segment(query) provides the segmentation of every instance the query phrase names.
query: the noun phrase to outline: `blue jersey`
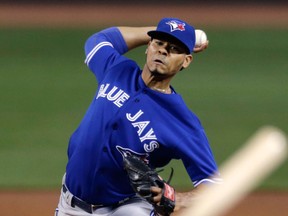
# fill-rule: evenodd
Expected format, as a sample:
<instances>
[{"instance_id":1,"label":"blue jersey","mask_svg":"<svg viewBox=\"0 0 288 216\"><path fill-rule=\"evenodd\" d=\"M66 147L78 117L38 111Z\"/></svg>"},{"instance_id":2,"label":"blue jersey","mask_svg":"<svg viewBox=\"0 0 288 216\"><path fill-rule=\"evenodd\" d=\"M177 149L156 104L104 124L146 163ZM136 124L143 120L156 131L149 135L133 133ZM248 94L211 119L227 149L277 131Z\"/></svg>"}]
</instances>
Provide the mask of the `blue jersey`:
<instances>
[{"instance_id":1,"label":"blue jersey","mask_svg":"<svg viewBox=\"0 0 288 216\"><path fill-rule=\"evenodd\" d=\"M74 195L91 204L112 204L134 194L127 175L123 168L123 154L136 154L148 162L150 166L155 168L164 166L172 159L181 159L195 187L204 181L214 181L210 177L218 171L205 133L197 116L188 109L180 95L174 90L174 94L165 94L152 90L146 86L141 76L141 70L137 64L123 55L128 49L120 31L116 28L111 28L90 36L85 45L86 63L97 79L98 88L91 104L78 128L71 136L68 149L68 162L66 170L66 185Z\"/></svg>"}]
</instances>

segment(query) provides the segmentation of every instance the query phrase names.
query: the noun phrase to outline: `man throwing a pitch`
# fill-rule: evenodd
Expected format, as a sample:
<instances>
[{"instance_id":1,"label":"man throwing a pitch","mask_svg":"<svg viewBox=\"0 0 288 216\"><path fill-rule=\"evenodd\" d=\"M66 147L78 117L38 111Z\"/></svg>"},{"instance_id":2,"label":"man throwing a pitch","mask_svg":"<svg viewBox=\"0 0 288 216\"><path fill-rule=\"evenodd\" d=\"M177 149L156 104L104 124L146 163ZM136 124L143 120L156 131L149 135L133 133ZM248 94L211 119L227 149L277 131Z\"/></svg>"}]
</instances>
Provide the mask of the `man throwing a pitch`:
<instances>
[{"instance_id":1,"label":"man throwing a pitch","mask_svg":"<svg viewBox=\"0 0 288 216\"><path fill-rule=\"evenodd\" d=\"M189 66L193 59L192 53L203 51L208 45L207 43L195 48L195 29L184 21L176 18L163 18L156 27L114 27L103 30L91 36L85 43L86 64L96 77L98 86L97 91L80 125L70 138L68 150L68 161L65 174L63 178L60 200L55 215L62 216L71 215L120 216L133 215L137 216L162 215L173 215L190 204L197 188L206 183L216 183L218 179L217 167L203 128L197 116L187 108L181 97L171 85L171 81L175 75ZM186 192L175 192L174 188L164 181L153 169L167 165L171 159L181 159L196 189ZM136 63L123 55L128 51L142 45L147 45L146 53L146 62L142 70Z\"/></svg>"}]
</instances>

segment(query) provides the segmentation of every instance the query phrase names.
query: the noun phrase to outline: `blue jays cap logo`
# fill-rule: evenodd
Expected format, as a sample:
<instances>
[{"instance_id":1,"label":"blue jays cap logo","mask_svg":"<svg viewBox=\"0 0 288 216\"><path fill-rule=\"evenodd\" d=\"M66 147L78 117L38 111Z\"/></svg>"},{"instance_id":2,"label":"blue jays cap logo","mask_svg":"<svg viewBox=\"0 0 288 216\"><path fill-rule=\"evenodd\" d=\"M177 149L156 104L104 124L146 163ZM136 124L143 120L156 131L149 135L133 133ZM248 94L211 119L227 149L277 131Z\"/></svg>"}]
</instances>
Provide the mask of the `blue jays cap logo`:
<instances>
[{"instance_id":1,"label":"blue jays cap logo","mask_svg":"<svg viewBox=\"0 0 288 216\"><path fill-rule=\"evenodd\" d=\"M172 20L168 22L165 23L171 26L170 27L171 32L178 30L183 31L185 31L185 23L177 21L178 20Z\"/></svg>"}]
</instances>

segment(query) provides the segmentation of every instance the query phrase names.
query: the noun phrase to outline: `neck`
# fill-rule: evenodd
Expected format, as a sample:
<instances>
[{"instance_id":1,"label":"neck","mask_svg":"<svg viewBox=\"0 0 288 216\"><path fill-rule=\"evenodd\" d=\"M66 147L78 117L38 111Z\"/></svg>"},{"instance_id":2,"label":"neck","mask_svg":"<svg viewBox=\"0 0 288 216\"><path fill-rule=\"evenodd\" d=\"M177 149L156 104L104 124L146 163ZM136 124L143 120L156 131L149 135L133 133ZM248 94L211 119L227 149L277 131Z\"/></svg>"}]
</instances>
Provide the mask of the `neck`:
<instances>
[{"instance_id":1,"label":"neck","mask_svg":"<svg viewBox=\"0 0 288 216\"><path fill-rule=\"evenodd\" d=\"M172 91L170 87L163 88L159 88L154 86L150 86L151 89L157 91L162 92L160 93L171 94L172 92Z\"/></svg>"},{"instance_id":2,"label":"neck","mask_svg":"<svg viewBox=\"0 0 288 216\"><path fill-rule=\"evenodd\" d=\"M141 75L143 80L147 87L148 87L153 90L163 93L167 94L171 94L172 92L171 88L170 87L170 82L172 78L172 76L167 76L155 73L148 72L144 70L143 70Z\"/></svg>"}]
</instances>

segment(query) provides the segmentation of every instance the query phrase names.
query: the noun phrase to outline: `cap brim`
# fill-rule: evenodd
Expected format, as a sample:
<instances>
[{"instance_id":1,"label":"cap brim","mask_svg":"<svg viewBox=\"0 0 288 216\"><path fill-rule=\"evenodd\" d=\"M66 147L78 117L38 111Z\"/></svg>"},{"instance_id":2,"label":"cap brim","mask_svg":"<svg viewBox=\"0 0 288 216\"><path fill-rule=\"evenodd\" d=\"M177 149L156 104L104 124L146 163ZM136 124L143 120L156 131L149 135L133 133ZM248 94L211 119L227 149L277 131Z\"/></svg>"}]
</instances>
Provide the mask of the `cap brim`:
<instances>
[{"instance_id":1,"label":"cap brim","mask_svg":"<svg viewBox=\"0 0 288 216\"><path fill-rule=\"evenodd\" d=\"M188 47L180 40L176 37L166 32L159 31L153 30L155 31L150 31L146 33L152 38L168 40L174 42L176 42L180 44L185 48L186 52L187 53L189 54L190 52Z\"/></svg>"}]
</instances>

